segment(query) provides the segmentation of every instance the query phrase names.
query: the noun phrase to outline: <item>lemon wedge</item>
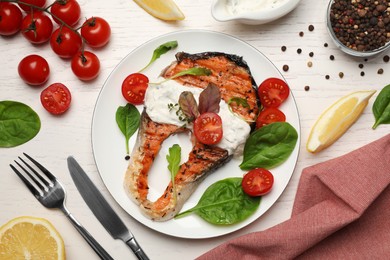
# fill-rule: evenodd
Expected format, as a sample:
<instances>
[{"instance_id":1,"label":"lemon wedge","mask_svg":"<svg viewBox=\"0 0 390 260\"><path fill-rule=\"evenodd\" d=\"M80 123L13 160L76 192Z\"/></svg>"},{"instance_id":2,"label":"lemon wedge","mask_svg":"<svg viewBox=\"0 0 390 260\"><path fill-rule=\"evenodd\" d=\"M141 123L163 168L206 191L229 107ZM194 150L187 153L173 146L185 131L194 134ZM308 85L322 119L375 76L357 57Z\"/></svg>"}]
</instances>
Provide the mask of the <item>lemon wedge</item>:
<instances>
[{"instance_id":1,"label":"lemon wedge","mask_svg":"<svg viewBox=\"0 0 390 260\"><path fill-rule=\"evenodd\" d=\"M0 259L48 259L52 260L59 259L65 259L65 250L64 243L59 233L47 219L26 216L14 218L0 227Z\"/></svg>"},{"instance_id":2,"label":"lemon wedge","mask_svg":"<svg viewBox=\"0 0 390 260\"><path fill-rule=\"evenodd\" d=\"M162 20L169 21L182 20L186 17L184 15L178 7L173 0L134 0L134 2L135 2L147 12L153 16Z\"/></svg>"},{"instance_id":3,"label":"lemon wedge","mask_svg":"<svg viewBox=\"0 0 390 260\"><path fill-rule=\"evenodd\" d=\"M318 152L326 148L332 144L347 131L350 126L357 120L367 105L370 98L376 91L357 91L343 97L337 101L322 113L312 128L306 145L307 151L314 153Z\"/></svg>"}]
</instances>

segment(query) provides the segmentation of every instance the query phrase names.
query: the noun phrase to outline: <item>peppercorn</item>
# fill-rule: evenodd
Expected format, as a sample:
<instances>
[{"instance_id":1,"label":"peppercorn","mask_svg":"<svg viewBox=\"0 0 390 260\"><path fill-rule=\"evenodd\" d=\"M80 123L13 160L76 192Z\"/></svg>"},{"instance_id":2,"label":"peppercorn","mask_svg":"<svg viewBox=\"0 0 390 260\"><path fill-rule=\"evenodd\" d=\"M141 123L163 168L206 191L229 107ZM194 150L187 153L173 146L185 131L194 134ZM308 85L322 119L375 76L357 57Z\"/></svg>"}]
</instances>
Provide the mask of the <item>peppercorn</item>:
<instances>
[{"instance_id":1,"label":"peppercorn","mask_svg":"<svg viewBox=\"0 0 390 260\"><path fill-rule=\"evenodd\" d=\"M287 49L287 47L286 46L282 46L281 49L284 53Z\"/></svg>"},{"instance_id":2,"label":"peppercorn","mask_svg":"<svg viewBox=\"0 0 390 260\"><path fill-rule=\"evenodd\" d=\"M388 61L389 63L390 57L387 55L386 55L383 57L383 61L387 63Z\"/></svg>"},{"instance_id":3,"label":"peppercorn","mask_svg":"<svg viewBox=\"0 0 390 260\"><path fill-rule=\"evenodd\" d=\"M310 90L310 86L306 85L304 88L305 91L309 91Z\"/></svg>"},{"instance_id":4,"label":"peppercorn","mask_svg":"<svg viewBox=\"0 0 390 260\"><path fill-rule=\"evenodd\" d=\"M283 71L287 72L289 70L289 66L287 65L283 65Z\"/></svg>"},{"instance_id":5,"label":"peppercorn","mask_svg":"<svg viewBox=\"0 0 390 260\"><path fill-rule=\"evenodd\" d=\"M334 60L335 59L334 55L330 55L329 59L330 57L330 60Z\"/></svg>"},{"instance_id":6,"label":"peppercorn","mask_svg":"<svg viewBox=\"0 0 390 260\"><path fill-rule=\"evenodd\" d=\"M309 25L308 29L309 31L313 31L314 30L314 26L313 25Z\"/></svg>"},{"instance_id":7,"label":"peppercorn","mask_svg":"<svg viewBox=\"0 0 390 260\"><path fill-rule=\"evenodd\" d=\"M309 54L310 57L313 57L314 55L313 51L312 53L311 51Z\"/></svg>"},{"instance_id":8,"label":"peppercorn","mask_svg":"<svg viewBox=\"0 0 390 260\"><path fill-rule=\"evenodd\" d=\"M301 54L302 53L302 49L300 48L298 48L297 51L298 54Z\"/></svg>"},{"instance_id":9,"label":"peppercorn","mask_svg":"<svg viewBox=\"0 0 390 260\"><path fill-rule=\"evenodd\" d=\"M382 68L378 69L378 73L377 71L378 74L383 74L384 70Z\"/></svg>"}]
</instances>

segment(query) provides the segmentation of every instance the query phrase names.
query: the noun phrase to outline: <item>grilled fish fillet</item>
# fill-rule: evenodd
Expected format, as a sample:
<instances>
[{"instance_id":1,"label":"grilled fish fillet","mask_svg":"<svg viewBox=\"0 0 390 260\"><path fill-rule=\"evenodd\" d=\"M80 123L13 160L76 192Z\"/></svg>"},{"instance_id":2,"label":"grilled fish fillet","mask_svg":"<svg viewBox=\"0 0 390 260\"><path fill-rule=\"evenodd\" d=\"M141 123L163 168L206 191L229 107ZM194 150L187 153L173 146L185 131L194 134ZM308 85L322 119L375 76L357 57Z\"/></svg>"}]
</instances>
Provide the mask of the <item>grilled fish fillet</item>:
<instances>
[{"instance_id":1,"label":"grilled fish fillet","mask_svg":"<svg viewBox=\"0 0 390 260\"><path fill-rule=\"evenodd\" d=\"M203 179L219 167L230 160L232 156L228 151L218 147L205 145L192 138L193 147L186 162L181 165L178 173L175 178L175 191L172 187L172 182L168 184L163 194L155 201L149 201L148 196L148 173L164 141L174 134L190 130L185 128L170 124L164 124L152 121L145 109L141 115L141 122L137 138L125 176L124 185L127 194L140 208L143 214L154 221L165 221L174 217L181 209L183 205ZM211 82L218 87L221 94L221 98L227 102L232 98L245 98L250 107L245 107L235 103L231 103L232 110L248 122L254 122L259 109L255 83L248 67L241 57L217 52L209 52L194 54L181 52L176 55L176 61L164 70L161 76L168 78L181 71L194 67L203 67L211 70L212 74L208 76L196 76L188 75L175 78L180 84L196 88L206 88Z\"/></svg>"}]
</instances>

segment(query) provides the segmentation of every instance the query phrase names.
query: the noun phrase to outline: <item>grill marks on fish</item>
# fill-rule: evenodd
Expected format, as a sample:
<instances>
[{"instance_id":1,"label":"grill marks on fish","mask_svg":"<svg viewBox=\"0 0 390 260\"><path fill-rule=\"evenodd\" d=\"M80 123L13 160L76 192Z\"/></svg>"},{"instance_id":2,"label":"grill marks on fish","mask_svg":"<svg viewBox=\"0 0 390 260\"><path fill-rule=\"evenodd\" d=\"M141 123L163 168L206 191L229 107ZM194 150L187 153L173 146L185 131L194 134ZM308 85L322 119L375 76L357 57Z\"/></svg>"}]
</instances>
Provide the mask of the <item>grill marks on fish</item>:
<instances>
[{"instance_id":1,"label":"grill marks on fish","mask_svg":"<svg viewBox=\"0 0 390 260\"><path fill-rule=\"evenodd\" d=\"M203 145L192 138L193 147L186 162L182 164L175 178L175 192L170 181L162 195L155 201L149 201L148 173L164 141L171 135L190 130L170 124L162 124L152 121L144 110L141 116L141 123L138 133L137 139L125 177L124 187L129 197L140 206L142 213L146 216L156 221L163 221L171 219L177 214L196 188L210 173L230 160L232 156L226 150L213 146ZM176 55L177 62L172 63L163 73L163 77L168 78L179 72L196 66L208 68L213 72L210 76L182 76L175 79L181 84L200 88L205 88L211 83L215 84L220 90L222 98L227 102L232 98L237 97L247 99L250 109L236 104L231 104L234 111L249 122L253 122L258 112L258 101L255 89L255 83L245 62L238 56L215 52L194 54L180 53Z\"/></svg>"},{"instance_id":2,"label":"grill marks on fish","mask_svg":"<svg viewBox=\"0 0 390 260\"><path fill-rule=\"evenodd\" d=\"M222 99L226 102L228 102L233 98L241 98L246 100L249 106L247 109L241 105L235 103L231 103L232 110L249 122L254 122L258 112L259 103L256 92L256 84L251 74L249 67L241 57L233 55L215 52L208 52L191 55L191 54L181 52L176 55L176 62L175 62L165 70L164 75L167 78L172 76L181 71L196 67L202 67L210 69L212 73L210 76L198 76L188 75L177 78L176 81L177 81L184 85L194 86L202 88L207 88L208 84L212 83L219 87Z\"/></svg>"}]
</instances>

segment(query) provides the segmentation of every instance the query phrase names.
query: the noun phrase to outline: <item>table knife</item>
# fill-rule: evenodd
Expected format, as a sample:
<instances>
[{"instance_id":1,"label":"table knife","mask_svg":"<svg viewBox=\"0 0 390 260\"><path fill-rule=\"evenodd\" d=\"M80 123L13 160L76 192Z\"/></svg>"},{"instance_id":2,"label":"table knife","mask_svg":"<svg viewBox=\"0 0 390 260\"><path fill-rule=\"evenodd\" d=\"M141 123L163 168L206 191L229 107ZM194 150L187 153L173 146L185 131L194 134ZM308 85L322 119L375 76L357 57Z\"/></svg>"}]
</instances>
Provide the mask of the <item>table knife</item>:
<instances>
[{"instance_id":1,"label":"table knife","mask_svg":"<svg viewBox=\"0 0 390 260\"><path fill-rule=\"evenodd\" d=\"M76 186L84 200L95 216L114 239L120 239L128 245L137 257L139 260L147 260L149 259L136 240L132 233L127 228L122 221L96 187L81 167L73 157L69 156L67 160L69 170L72 178Z\"/></svg>"}]
</instances>

